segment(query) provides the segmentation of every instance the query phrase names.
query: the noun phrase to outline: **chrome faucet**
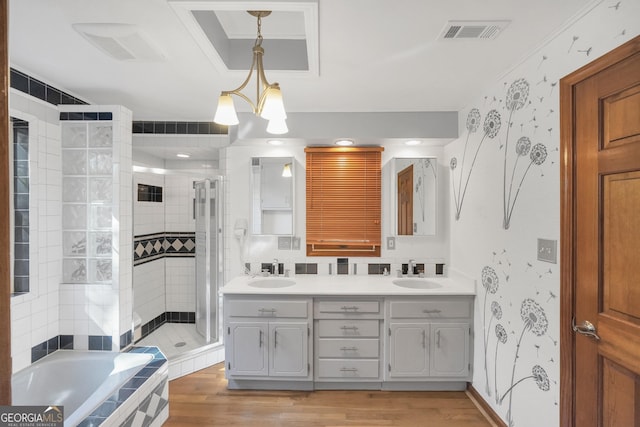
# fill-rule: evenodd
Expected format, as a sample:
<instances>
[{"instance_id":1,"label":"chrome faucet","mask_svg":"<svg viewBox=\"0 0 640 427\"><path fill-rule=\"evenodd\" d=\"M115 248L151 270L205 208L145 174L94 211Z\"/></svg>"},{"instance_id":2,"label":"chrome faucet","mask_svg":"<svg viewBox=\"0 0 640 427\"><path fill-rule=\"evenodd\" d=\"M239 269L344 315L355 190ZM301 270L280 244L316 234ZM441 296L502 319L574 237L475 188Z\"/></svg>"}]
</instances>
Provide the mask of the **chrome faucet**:
<instances>
[{"instance_id":1,"label":"chrome faucet","mask_svg":"<svg viewBox=\"0 0 640 427\"><path fill-rule=\"evenodd\" d=\"M411 259L408 262L407 271L407 275L409 276L413 276L414 274L415 264L415 260Z\"/></svg>"},{"instance_id":2,"label":"chrome faucet","mask_svg":"<svg viewBox=\"0 0 640 427\"><path fill-rule=\"evenodd\" d=\"M280 275L279 274L279 264L277 259L274 259L273 263L272 264L272 274L276 276Z\"/></svg>"}]
</instances>

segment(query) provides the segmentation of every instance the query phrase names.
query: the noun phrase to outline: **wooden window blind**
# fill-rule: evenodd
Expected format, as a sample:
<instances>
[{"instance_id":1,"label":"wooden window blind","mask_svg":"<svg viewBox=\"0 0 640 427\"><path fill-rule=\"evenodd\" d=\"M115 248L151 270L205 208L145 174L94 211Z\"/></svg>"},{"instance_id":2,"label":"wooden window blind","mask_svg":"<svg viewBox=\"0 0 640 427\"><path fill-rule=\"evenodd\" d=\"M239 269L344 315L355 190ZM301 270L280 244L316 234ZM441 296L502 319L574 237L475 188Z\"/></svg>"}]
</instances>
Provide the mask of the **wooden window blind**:
<instances>
[{"instance_id":1,"label":"wooden window blind","mask_svg":"<svg viewBox=\"0 0 640 427\"><path fill-rule=\"evenodd\" d=\"M381 159L383 147L306 147L306 236L307 256L380 256L381 240Z\"/></svg>"}]
</instances>

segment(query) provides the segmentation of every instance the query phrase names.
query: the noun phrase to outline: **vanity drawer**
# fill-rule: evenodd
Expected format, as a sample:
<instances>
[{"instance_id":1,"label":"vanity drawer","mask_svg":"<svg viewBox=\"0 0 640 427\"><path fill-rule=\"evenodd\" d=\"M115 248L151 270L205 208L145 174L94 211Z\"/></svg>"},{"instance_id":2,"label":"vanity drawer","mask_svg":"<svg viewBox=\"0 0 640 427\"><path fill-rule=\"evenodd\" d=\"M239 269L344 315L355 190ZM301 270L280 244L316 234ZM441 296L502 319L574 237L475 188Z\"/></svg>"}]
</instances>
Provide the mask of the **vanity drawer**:
<instances>
[{"instance_id":1,"label":"vanity drawer","mask_svg":"<svg viewBox=\"0 0 640 427\"><path fill-rule=\"evenodd\" d=\"M228 317L250 317L273 318L308 318L310 301L306 300L297 300L293 301L279 300L227 300L225 303L225 309Z\"/></svg>"},{"instance_id":2,"label":"vanity drawer","mask_svg":"<svg viewBox=\"0 0 640 427\"><path fill-rule=\"evenodd\" d=\"M319 360L317 375L318 379L341 378L358 379L356 378L369 379L379 379L379 359L366 360L332 359Z\"/></svg>"},{"instance_id":3,"label":"vanity drawer","mask_svg":"<svg viewBox=\"0 0 640 427\"><path fill-rule=\"evenodd\" d=\"M325 301L320 301L316 302L315 315L320 316L328 314L335 315L335 314L348 315L371 314L376 314L380 313L380 301L348 301L340 300L332 301L329 300Z\"/></svg>"},{"instance_id":4,"label":"vanity drawer","mask_svg":"<svg viewBox=\"0 0 640 427\"><path fill-rule=\"evenodd\" d=\"M370 338L359 339L361 338L347 339L334 338L330 339L319 339L317 353L318 357L323 358L379 358L379 340Z\"/></svg>"},{"instance_id":5,"label":"vanity drawer","mask_svg":"<svg viewBox=\"0 0 640 427\"><path fill-rule=\"evenodd\" d=\"M472 316L472 303L471 299L465 298L459 299L426 299L422 301L391 301L389 304L389 313L391 318L467 318Z\"/></svg>"},{"instance_id":6,"label":"vanity drawer","mask_svg":"<svg viewBox=\"0 0 640 427\"><path fill-rule=\"evenodd\" d=\"M379 320L352 320L348 319L334 320L326 320L318 320L318 337L379 337Z\"/></svg>"}]
</instances>

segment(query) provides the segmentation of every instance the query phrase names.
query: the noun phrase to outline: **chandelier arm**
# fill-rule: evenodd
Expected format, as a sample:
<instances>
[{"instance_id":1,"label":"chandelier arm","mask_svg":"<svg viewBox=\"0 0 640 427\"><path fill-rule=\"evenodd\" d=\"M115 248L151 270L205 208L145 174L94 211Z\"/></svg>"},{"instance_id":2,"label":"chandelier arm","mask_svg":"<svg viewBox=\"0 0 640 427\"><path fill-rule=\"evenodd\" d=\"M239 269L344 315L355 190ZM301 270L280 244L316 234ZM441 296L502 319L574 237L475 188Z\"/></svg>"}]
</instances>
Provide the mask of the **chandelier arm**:
<instances>
[{"instance_id":1,"label":"chandelier arm","mask_svg":"<svg viewBox=\"0 0 640 427\"><path fill-rule=\"evenodd\" d=\"M250 68L249 73L245 80L236 88L232 90L228 91L223 91L222 94L233 94L239 96L251 105L254 114L258 114L258 106L248 97L241 92L248 84L252 77L254 70L258 71L261 67L261 62L258 57L258 54L254 48L253 60ZM258 83L259 85L260 74L259 72L257 73L258 79Z\"/></svg>"}]
</instances>

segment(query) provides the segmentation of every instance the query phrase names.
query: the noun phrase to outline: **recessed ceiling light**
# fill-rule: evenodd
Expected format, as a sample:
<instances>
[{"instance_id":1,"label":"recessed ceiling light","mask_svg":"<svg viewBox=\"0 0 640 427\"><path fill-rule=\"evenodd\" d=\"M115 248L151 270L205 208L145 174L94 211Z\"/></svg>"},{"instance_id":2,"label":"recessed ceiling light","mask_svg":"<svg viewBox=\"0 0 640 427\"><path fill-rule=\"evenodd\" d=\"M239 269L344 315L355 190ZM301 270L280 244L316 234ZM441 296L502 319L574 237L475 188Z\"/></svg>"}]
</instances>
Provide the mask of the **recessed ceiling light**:
<instances>
[{"instance_id":1,"label":"recessed ceiling light","mask_svg":"<svg viewBox=\"0 0 640 427\"><path fill-rule=\"evenodd\" d=\"M420 140L409 140L404 142L406 143L404 144L411 146L422 144Z\"/></svg>"},{"instance_id":2,"label":"recessed ceiling light","mask_svg":"<svg viewBox=\"0 0 640 427\"><path fill-rule=\"evenodd\" d=\"M190 154L186 153L179 153L175 155L177 156L175 157L184 158L190 158Z\"/></svg>"},{"instance_id":3,"label":"recessed ceiling light","mask_svg":"<svg viewBox=\"0 0 640 427\"><path fill-rule=\"evenodd\" d=\"M281 140L268 140L267 143L271 145L278 146L283 144L283 141Z\"/></svg>"},{"instance_id":4,"label":"recessed ceiling light","mask_svg":"<svg viewBox=\"0 0 640 427\"><path fill-rule=\"evenodd\" d=\"M343 140L339 140L335 142L336 145L341 146L350 146L354 144L354 142L353 140L349 140L345 139Z\"/></svg>"}]
</instances>

